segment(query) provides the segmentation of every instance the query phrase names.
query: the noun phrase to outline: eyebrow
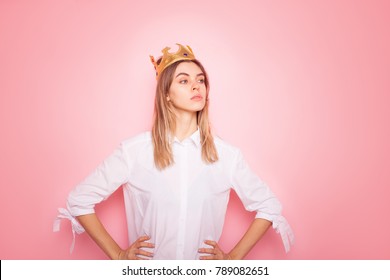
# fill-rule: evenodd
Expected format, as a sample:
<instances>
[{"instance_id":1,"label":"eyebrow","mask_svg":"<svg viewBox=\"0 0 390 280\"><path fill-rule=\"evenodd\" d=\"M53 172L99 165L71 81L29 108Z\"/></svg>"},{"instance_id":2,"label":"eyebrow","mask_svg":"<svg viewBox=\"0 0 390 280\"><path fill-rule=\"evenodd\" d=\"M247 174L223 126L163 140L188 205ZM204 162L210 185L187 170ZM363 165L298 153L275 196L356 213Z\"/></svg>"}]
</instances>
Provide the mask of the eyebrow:
<instances>
[{"instance_id":1,"label":"eyebrow","mask_svg":"<svg viewBox=\"0 0 390 280\"><path fill-rule=\"evenodd\" d=\"M178 74L177 74L175 78L176 78L181 75L190 76L188 73L182 72ZM204 73L200 73L196 75L196 77L201 76L205 76Z\"/></svg>"}]
</instances>

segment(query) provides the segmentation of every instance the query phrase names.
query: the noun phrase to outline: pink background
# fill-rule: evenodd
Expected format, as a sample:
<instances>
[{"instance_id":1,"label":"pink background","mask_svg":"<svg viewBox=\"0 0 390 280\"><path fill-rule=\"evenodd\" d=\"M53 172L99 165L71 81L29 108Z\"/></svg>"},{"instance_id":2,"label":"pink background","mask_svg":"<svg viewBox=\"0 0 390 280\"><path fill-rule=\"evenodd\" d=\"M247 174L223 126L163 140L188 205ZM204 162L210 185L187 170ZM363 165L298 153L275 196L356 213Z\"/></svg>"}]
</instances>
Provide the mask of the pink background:
<instances>
[{"instance_id":1,"label":"pink background","mask_svg":"<svg viewBox=\"0 0 390 280\"><path fill-rule=\"evenodd\" d=\"M61 233L52 233L52 225L58 207L64 207L68 192L86 176L124 139L150 129L155 85L154 73L148 54L159 55L162 48L177 42L190 45L208 70L211 80L211 117L215 133L242 150L253 170L268 183L284 205L284 214L295 231L296 244L287 256L278 235L271 229L246 258L251 259L390 259L390 171L390 78L390 31L390 1L172 1L2 1L0 5L0 173L0 259L106 259L104 255L86 234L77 237L74 254L68 254L72 238L69 222L63 222ZM127 241L121 190L117 192L110 199L97 207L97 211L107 228L122 247ZM254 215L246 212L233 194L220 244L227 251L238 241Z\"/></svg>"}]
</instances>

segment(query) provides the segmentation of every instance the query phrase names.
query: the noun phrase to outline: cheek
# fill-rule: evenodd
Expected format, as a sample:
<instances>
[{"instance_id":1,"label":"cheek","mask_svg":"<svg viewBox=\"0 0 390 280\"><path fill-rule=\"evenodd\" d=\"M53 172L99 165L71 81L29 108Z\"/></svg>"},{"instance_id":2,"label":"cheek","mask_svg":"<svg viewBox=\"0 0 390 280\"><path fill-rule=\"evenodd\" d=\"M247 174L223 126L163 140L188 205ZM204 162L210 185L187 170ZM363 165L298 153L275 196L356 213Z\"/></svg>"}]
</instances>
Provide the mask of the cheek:
<instances>
[{"instance_id":1,"label":"cheek","mask_svg":"<svg viewBox=\"0 0 390 280\"><path fill-rule=\"evenodd\" d=\"M174 99L177 95L177 89L175 87L171 87L169 91L168 92L168 96L172 99Z\"/></svg>"},{"instance_id":2,"label":"cheek","mask_svg":"<svg viewBox=\"0 0 390 280\"><path fill-rule=\"evenodd\" d=\"M175 87L173 88L172 88L170 92L170 96L176 96L174 97L179 98L184 97L189 95L189 90L184 87Z\"/></svg>"},{"instance_id":3,"label":"cheek","mask_svg":"<svg viewBox=\"0 0 390 280\"><path fill-rule=\"evenodd\" d=\"M177 104L183 103L186 99L186 95L185 92L183 92L176 90L177 91L172 91L169 93L169 97L171 101Z\"/></svg>"}]
</instances>

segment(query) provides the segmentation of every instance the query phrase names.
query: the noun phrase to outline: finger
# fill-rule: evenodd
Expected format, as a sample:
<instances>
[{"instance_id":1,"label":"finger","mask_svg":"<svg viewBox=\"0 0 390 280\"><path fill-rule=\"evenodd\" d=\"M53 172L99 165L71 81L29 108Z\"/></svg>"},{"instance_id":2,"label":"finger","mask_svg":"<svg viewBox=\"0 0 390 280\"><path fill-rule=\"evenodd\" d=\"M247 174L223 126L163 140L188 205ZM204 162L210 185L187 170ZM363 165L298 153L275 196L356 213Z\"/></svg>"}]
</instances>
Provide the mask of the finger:
<instances>
[{"instance_id":1,"label":"finger","mask_svg":"<svg viewBox=\"0 0 390 280\"><path fill-rule=\"evenodd\" d=\"M138 245L140 247L154 248L155 247L153 243L147 242L139 242Z\"/></svg>"},{"instance_id":2,"label":"finger","mask_svg":"<svg viewBox=\"0 0 390 280\"><path fill-rule=\"evenodd\" d=\"M213 254L215 254L216 253L214 248L201 248L197 251L200 253Z\"/></svg>"},{"instance_id":3,"label":"finger","mask_svg":"<svg viewBox=\"0 0 390 280\"><path fill-rule=\"evenodd\" d=\"M143 236L139 237L136 241L137 242L142 242L150 239L150 237L148 236Z\"/></svg>"},{"instance_id":4,"label":"finger","mask_svg":"<svg viewBox=\"0 0 390 280\"><path fill-rule=\"evenodd\" d=\"M144 258L135 256L137 257L134 259L139 260L151 260L148 258Z\"/></svg>"},{"instance_id":5,"label":"finger","mask_svg":"<svg viewBox=\"0 0 390 280\"><path fill-rule=\"evenodd\" d=\"M212 240L205 240L204 243L211 246L216 247L217 246L217 242L216 242Z\"/></svg>"},{"instance_id":6,"label":"finger","mask_svg":"<svg viewBox=\"0 0 390 280\"><path fill-rule=\"evenodd\" d=\"M136 250L135 253L136 255L140 255L149 257L153 257L153 253L151 252L150 252L140 249Z\"/></svg>"},{"instance_id":7,"label":"finger","mask_svg":"<svg viewBox=\"0 0 390 280\"><path fill-rule=\"evenodd\" d=\"M215 256L213 255L209 255L207 256L200 256L199 259L202 260L215 260Z\"/></svg>"}]
</instances>

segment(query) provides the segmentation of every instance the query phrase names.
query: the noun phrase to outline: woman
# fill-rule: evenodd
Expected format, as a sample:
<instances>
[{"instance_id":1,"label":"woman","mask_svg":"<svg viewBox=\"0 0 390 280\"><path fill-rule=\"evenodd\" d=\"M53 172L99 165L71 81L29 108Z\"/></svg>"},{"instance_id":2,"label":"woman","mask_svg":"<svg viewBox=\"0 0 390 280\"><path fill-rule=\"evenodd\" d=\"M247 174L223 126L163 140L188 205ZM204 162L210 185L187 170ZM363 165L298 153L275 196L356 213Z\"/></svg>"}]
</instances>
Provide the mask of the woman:
<instances>
[{"instance_id":1,"label":"woman","mask_svg":"<svg viewBox=\"0 0 390 280\"><path fill-rule=\"evenodd\" d=\"M66 209L60 209L60 213L56 226L58 230L60 218L69 218L72 222L73 232L81 233L85 230L105 253L112 259L242 259L263 235L271 225L281 234L286 250L289 251L289 241L293 241L293 234L286 220L281 215L281 205L267 186L255 175L251 172L238 149L213 136L210 131L208 115L209 99L209 83L207 74L203 66L195 57L190 47L178 44L179 50L175 53L170 53L168 47L163 50L163 55L157 62L150 56L156 70L157 84L152 132L144 133L125 141L88 177L70 193ZM121 249L105 229L94 212L94 205L109 197L119 186L123 186L130 247ZM231 187L235 190L248 211L257 211L256 217L238 244L228 253L221 250L217 242L221 234Z\"/></svg>"}]
</instances>

